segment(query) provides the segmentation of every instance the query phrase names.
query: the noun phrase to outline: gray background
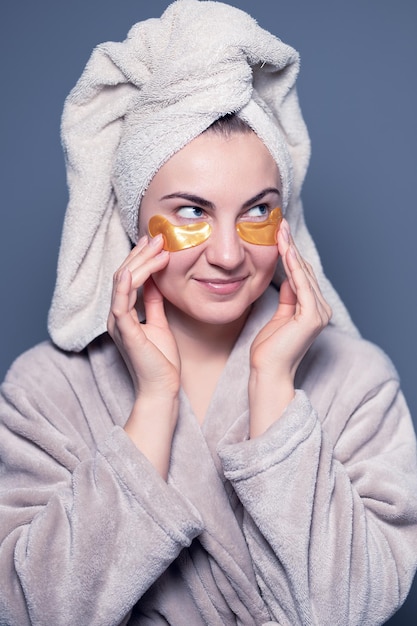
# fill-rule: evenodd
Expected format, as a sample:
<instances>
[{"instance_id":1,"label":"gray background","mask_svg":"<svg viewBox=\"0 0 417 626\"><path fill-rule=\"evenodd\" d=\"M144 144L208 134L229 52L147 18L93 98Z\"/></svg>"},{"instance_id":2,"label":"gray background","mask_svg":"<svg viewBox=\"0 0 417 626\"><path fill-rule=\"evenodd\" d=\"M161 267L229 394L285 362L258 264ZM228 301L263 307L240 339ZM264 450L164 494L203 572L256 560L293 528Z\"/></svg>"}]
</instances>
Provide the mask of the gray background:
<instances>
[{"instance_id":1,"label":"gray background","mask_svg":"<svg viewBox=\"0 0 417 626\"><path fill-rule=\"evenodd\" d=\"M416 319L417 301L416 203L415 199L417 130L416 117L417 0L238 0L229 3L248 11L264 26L298 49L303 60L298 92L313 144L312 160L304 191L307 222L317 242L327 274L339 290L362 334L384 348L397 366L414 419L417 415ZM0 12L1 125L0 166L2 201L0 216L0 264L2 268L0 378L4 376L9 363L21 352L46 337L46 316L53 288L60 233L66 202L65 174L59 139L59 124L64 98L77 80L94 45L103 41L123 39L133 22L160 15L168 1L111 0L2 0ZM389 623L393 625L417 623L417 584L402 610Z\"/></svg>"}]
</instances>

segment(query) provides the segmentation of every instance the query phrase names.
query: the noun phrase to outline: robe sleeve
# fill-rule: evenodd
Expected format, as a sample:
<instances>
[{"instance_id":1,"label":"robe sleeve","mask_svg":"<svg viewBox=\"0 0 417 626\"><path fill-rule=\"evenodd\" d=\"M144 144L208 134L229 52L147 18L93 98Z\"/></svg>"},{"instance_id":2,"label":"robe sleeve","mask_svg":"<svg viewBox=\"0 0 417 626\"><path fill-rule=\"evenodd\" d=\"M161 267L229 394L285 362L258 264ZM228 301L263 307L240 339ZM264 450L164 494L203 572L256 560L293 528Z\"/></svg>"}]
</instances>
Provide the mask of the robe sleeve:
<instances>
[{"instance_id":1,"label":"robe sleeve","mask_svg":"<svg viewBox=\"0 0 417 626\"><path fill-rule=\"evenodd\" d=\"M194 507L171 486L165 483L147 460L137 449L120 426L109 427L95 449L85 443L76 426L83 420L91 423L93 417L84 415L85 403L66 374L48 362L47 383L40 385L41 374L35 368L41 368L46 364L41 360L25 356L9 375L2 387L0 402L0 564L1 574L0 603L0 623L18 626L85 624L92 626L125 623L130 610L146 590L201 530L202 520ZM95 389L86 382L85 394L93 394ZM100 423L99 415L93 418Z\"/></svg>"},{"instance_id":2,"label":"robe sleeve","mask_svg":"<svg viewBox=\"0 0 417 626\"><path fill-rule=\"evenodd\" d=\"M235 423L220 443L218 451L222 461L225 475L231 482L244 508L244 530L260 589L273 617L283 626L295 624L313 624L318 626L382 624L398 609L408 593L417 564L417 470L415 433L395 371L386 357L373 346L367 345L360 358L348 358L346 362L329 359L326 366L315 360L315 375L310 390L320 408L320 416L306 391L298 390L294 399L280 418L261 436L252 440L241 440L242 427Z\"/></svg>"}]
</instances>

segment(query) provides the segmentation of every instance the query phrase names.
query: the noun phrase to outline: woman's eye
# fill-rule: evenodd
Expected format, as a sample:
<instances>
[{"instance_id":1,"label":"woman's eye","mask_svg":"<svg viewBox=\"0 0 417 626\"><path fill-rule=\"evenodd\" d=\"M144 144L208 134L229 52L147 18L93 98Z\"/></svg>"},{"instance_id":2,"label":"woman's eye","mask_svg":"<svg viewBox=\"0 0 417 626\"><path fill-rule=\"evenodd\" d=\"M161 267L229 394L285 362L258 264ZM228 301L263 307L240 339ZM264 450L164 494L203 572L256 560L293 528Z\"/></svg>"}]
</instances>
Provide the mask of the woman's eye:
<instances>
[{"instance_id":1,"label":"woman's eye","mask_svg":"<svg viewBox=\"0 0 417 626\"><path fill-rule=\"evenodd\" d=\"M187 219L201 219L204 215L204 210L198 207L182 207L177 210L177 215L182 218Z\"/></svg>"},{"instance_id":2,"label":"woman's eye","mask_svg":"<svg viewBox=\"0 0 417 626\"><path fill-rule=\"evenodd\" d=\"M267 205L263 204L250 208L245 214L244 213L243 219L248 218L252 219L255 218L264 218L268 216L269 214L269 210Z\"/></svg>"}]
</instances>

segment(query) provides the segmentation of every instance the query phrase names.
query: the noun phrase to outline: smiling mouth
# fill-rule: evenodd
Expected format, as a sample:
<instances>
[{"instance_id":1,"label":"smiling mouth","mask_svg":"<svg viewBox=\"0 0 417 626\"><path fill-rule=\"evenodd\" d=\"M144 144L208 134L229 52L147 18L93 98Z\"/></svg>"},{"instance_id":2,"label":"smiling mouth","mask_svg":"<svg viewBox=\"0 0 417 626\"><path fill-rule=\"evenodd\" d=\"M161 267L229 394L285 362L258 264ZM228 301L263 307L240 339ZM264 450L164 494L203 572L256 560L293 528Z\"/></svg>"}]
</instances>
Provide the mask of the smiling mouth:
<instances>
[{"instance_id":1,"label":"smiling mouth","mask_svg":"<svg viewBox=\"0 0 417 626\"><path fill-rule=\"evenodd\" d=\"M195 279L197 283L212 293L216 293L222 295L228 295L233 293L240 289L241 286L245 283L247 276L240 276L236 277L224 279L216 278L211 279L209 278L199 278Z\"/></svg>"}]
</instances>

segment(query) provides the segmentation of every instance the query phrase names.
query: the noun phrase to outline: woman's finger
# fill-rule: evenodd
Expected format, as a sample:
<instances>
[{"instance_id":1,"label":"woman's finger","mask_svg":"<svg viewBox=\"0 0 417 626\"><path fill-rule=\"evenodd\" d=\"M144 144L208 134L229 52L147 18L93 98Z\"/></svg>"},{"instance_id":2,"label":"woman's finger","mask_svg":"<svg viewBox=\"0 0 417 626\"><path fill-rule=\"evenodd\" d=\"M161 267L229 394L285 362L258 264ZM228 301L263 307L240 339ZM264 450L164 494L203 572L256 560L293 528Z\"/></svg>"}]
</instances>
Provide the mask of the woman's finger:
<instances>
[{"instance_id":1,"label":"woman's finger","mask_svg":"<svg viewBox=\"0 0 417 626\"><path fill-rule=\"evenodd\" d=\"M136 311L134 307L131 307L131 295L132 277L129 270L126 266L119 275L114 287L112 303L109 316L108 324L109 330L115 331L117 329L122 334L126 333L134 328L138 322Z\"/></svg>"},{"instance_id":2,"label":"woman's finger","mask_svg":"<svg viewBox=\"0 0 417 626\"><path fill-rule=\"evenodd\" d=\"M284 269L288 277L291 286L294 291L297 290L292 273L291 266L288 262L287 255L292 248L291 256L295 256L298 262L294 267L301 268L309 281L312 289L317 299L319 308L323 310L323 317L329 320L331 316L331 309L324 297L322 293L313 269L311 265L303 258L294 242L287 222L283 220L279 233L278 243L283 263Z\"/></svg>"},{"instance_id":3,"label":"woman's finger","mask_svg":"<svg viewBox=\"0 0 417 626\"><path fill-rule=\"evenodd\" d=\"M297 314L301 315L313 321L315 327L321 328L329 322L329 312L319 289L317 282L311 278L304 265L301 264L299 256L291 244L286 256L286 260L295 286L297 298ZM319 291L321 297L317 296Z\"/></svg>"},{"instance_id":4,"label":"woman's finger","mask_svg":"<svg viewBox=\"0 0 417 626\"><path fill-rule=\"evenodd\" d=\"M169 257L169 253L163 250L163 240L162 236L158 236L148 241L148 237L143 237L135 248L131 252L122 264L114 274L114 282L117 282L119 276L125 268L129 269L132 275L132 285L136 288L144 283L146 277L155 271L159 271L164 262L166 263Z\"/></svg>"},{"instance_id":5,"label":"woman's finger","mask_svg":"<svg viewBox=\"0 0 417 626\"><path fill-rule=\"evenodd\" d=\"M137 291L153 273L161 270L167 265L169 258L169 253L162 250L163 241L158 240L152 245L147 243L147 237L141 239L136 250L131 252L124 262L114 274L113 278L112 301L111 309L112 308L117 294L119 295L116 302L120 303L123 292L120 285L124 285L125 271L129 271L129 292L127 301L123 301L129 310L134 312L137 298Z\"/></svg>"},{"instance_id":6,"label":"woman's finger","mask_svg":"<svg viewBox=\"0 0 417 626\"><path fill-rule=\"evenodd\" d=\"M169 259L169 252L163 249L163 239L161 235L158 235L152 239L135 255L131 259L128 265L128 267L132 274L132 284L135 289L142 286L149 276L154 273L159 271L165 267Z\"/></svg>"},{"instance_id":7,"label":"woman's finger","mask_svg":"<svg viewBox=\"0 0 417 626\"><path fill-rule=\"evenodd\" d=\"M144 282L143 297L147 323L149 323L159 327L167 327L168 325L167 319L165 313L162 295L155 283L152 277L150 277Z\"/></svg>"},{"instance_id":8,"label":"woman's finger","mask_svg":"<svg viewBox=\"0 0 417 626\"><path fill-rule=\"evenodd\" d=\"M109 332L113 338L131 335L144 334L140 326L136 309L137 291L150 277L152 273L161 270L168 263L169 253L162 250L163 242L162 237L156 237L150 241L146 236L140 239L138 243L115 273L113 279L112 299L107 324ZM151 292L151 301L149 305L150 315L163 322L165 318L163 313L162 296Z\"/></svg>"},{"instance_id":9,"label":"woman's finger","mask_svg":"<svg viewBox=\"0 0 417 626\"><path fill-rule=\"evenodd\" d=\"M286 258L287 253L289 249L290 243L290 232L288 224L285 219L283 219L280 226L278 233L277 239L278 251L280 255L284 270L290 285L295 294L295 286L292 279L290 270L287 263Z\"/></svg>"},{"instance_id":10,"label":"woman's finger","mask_svg":"<svg viewBox=\"0 0 417 626\"><path fill-rule=\"evenodd\" d=\"M298 259L310 281L311 286L319 303L322 308L324 313L324 317L328 319L326 323L331 319L331 309L323 295L312 265L301 256L296 246L292 244L294 248L295 253Z\"/></svg>"},{"instance_id":11,"label":"woman's finger","mask_svg":"<svg viewBox=\"0 0 417 626\"><path fill-rule=\"evenodd\" d=\"M139 239L137 243L133 248L120 267L119 270L122 270L129 265L129 264L145 247L148 243L148 237L145 235Z\"/></svg>"},{"instance_id":12,"label":"woman's finger","mask_svg":"<svg viewBox=\"0 0 417 626\"><path fill-rule=\"evenodd\" d=\"M311 283L315 291L316 296L324 310L329 322L332 315L332 311L330 306L324 296L321 289L313 268L311 264L305 261L304 260L306 269L311 279Z\"/></svg>"},{"instance_id":13,"label":"woman's finger","mask_svg":"<svg viewBox=\"0 0 417 626\"><path fill-rule=\"evenodd\" d=\"M279 302L278 307L272 319L281 320L289 320L293 318L296 313L297 298L290 284L288 278L281 283L279 293Z\"/></svg>"}]
</instances>

